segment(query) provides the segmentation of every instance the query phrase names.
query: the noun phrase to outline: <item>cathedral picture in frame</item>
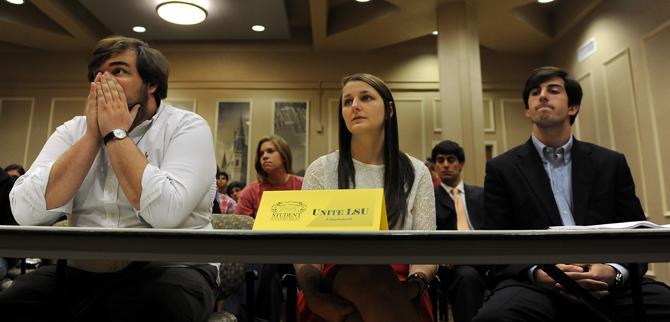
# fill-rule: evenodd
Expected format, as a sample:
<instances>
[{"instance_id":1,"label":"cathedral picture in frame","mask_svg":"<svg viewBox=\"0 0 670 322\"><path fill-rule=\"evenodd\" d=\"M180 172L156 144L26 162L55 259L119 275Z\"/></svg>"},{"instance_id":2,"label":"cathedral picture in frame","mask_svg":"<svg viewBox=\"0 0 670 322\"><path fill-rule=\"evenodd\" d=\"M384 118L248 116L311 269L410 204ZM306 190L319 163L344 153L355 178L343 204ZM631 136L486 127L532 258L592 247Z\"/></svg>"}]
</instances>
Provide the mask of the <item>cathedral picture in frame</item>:
<instances>
[{"instance_id":1,"label":"cathedral picture in frame","mask_svg":"<svg viewBox=\"0 0 670 322\"><path fill-rule=\"evenodd\" d=\"M229 174L229 182L238 181L247 184L255 178L249 178L249 163L250 117L251 101L219 101L218 106L216 136L216 159L218 168Z\"/></svg>"}]
</instances>

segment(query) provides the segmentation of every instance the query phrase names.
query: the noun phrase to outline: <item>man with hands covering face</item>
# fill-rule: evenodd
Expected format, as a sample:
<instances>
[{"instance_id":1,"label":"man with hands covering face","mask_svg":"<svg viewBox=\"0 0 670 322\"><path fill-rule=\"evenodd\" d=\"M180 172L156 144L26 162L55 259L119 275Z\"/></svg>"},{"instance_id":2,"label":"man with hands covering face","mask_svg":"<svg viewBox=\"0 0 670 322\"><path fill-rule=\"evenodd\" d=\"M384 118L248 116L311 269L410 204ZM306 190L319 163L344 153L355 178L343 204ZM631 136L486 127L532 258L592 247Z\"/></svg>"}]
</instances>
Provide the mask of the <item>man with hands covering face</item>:
<instances>
[{"instance_id":1,"label":"man with hands covering face","mask_svg":"<svg viewBox=\"0 0 670 322\"><path fill-rule=\"evenodd\" d=\"M88 64L89 91L86 103L86 115L73 118L56 129L27 173L17 181L10 195L11 204L15 219L22 225L50 225L66 214L70 226L125 228L176 228L211 229L211 212L216 186L212 175L216 170L211 132L205 120L196 114L178 109L161 101L167 96L168 62L162 54L139 39L114 36L100 40L93 51ZM111 321L204 321L212 311L218 279L218 268L213 264L76 260L69 260L65 273L65 294L57 293L55 267L47 266L18 278L11 288L0 293L0 311L11 320L34 321L52 320L59 315L65 320L99 320L103 317ZM63 303L54 300L63 296Z\"/></svg>"}]
</instances>

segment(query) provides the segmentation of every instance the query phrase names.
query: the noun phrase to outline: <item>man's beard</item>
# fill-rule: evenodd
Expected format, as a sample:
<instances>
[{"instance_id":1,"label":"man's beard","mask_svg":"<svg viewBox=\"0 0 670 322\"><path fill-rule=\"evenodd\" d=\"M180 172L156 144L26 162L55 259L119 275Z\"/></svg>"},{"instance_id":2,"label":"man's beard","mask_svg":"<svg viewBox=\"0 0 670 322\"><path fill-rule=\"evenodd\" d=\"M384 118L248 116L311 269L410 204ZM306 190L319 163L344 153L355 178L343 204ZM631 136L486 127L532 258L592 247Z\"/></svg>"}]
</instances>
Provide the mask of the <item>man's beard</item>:
<instances>
[{"instance_id":1,"label":"man's beard","mask_svg":"<svg viewBox=\"0 0 670 322\"><path fill-rule=\"evenodd\" d=\"M133 102L128 102L128 107L130 111L135 105L139 104L138 112L131 126L131 130L134 128L146 119L148 115L147 108L149 98L149 94L147 92L147 85L143 84L139 92L139 96L137 100Z\"/></svg>"}]
</instances>

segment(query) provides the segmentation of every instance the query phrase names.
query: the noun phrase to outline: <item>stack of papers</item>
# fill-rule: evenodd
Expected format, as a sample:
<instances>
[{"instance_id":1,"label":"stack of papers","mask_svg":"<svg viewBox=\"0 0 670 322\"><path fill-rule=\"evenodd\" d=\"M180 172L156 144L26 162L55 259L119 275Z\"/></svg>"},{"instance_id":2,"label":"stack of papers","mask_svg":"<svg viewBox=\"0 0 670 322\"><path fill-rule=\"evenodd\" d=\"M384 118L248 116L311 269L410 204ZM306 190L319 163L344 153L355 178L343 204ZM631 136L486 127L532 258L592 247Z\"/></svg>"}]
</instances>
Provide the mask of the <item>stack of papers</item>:
<instances>
[{"instance_id":1,"label":"stack of papers","mask_svg":"<svg viewBox=\"0 0 670 322\"><path fill-rule=\"evenodd\" d=\"M550 226L549 229L554 230L578 230L601 229L621 229L644 228L657 228L670 229L670 224L661 225L648 221L632 221L628 222L624 222L605 224L582 226Z\"/></svg>"}]
</instances>

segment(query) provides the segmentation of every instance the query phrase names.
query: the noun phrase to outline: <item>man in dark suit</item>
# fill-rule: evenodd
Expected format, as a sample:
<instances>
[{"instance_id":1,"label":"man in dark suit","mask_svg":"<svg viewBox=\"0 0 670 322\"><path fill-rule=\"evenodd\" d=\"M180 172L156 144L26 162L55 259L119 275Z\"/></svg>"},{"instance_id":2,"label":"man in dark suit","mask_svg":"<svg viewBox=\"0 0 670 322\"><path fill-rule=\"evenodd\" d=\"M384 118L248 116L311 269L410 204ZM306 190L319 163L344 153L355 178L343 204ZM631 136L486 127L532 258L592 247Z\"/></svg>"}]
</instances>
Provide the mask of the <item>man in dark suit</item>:
<instances>
[{"instance_id":1,"label":"man in dark suit","mask_svg":"<svg viewBox=\"0 0 670 322\"><path fill-rule=\"evenodd\" d=\"M455 142L446 140L437 144L432 150L431 159L435 168L441 180L440 184L435 190L437 230L468 230L480 228L483 218L483 188L464 184L461 177L462 170L465 164L465 155L463 149ZM470 322L482 304L485 290L484 278L486 267L480 266L458 265L441 265L438 271L439 276L450 301L455 322Z\"/></svg>"},{"instance_id":2,"label":"man in dark suit","mask_svg":"<svg viewBox=\"0 0 670 322\"><path fill-rule=\"evenodd\" d=\"M572 136L571 127L579 111L582 94L581 86L566 71L553 67L543 67L535 70L527 81L523 93L526 115L533 123L532 136L527 142L487 162L484 195L486 219L482 229L545 229L550 226L569 225L589 225L628 221L644 220L645 216L635 192L634 182L624 155L599 146L577 140ZM572 321L588 319L589 314L583 306L576 304L561 292L558 284L536 265L507 265L495 267L492 274L497 286L474 321ZM615 263L564 263L555 265L583 288L592 294L610 312L620 319L627 321L632 319L632 305L629 270L627 265ZM647 321L670 321L670 290L666 285L643 279L642 285Z\"/></svg>"}]
</instances>

